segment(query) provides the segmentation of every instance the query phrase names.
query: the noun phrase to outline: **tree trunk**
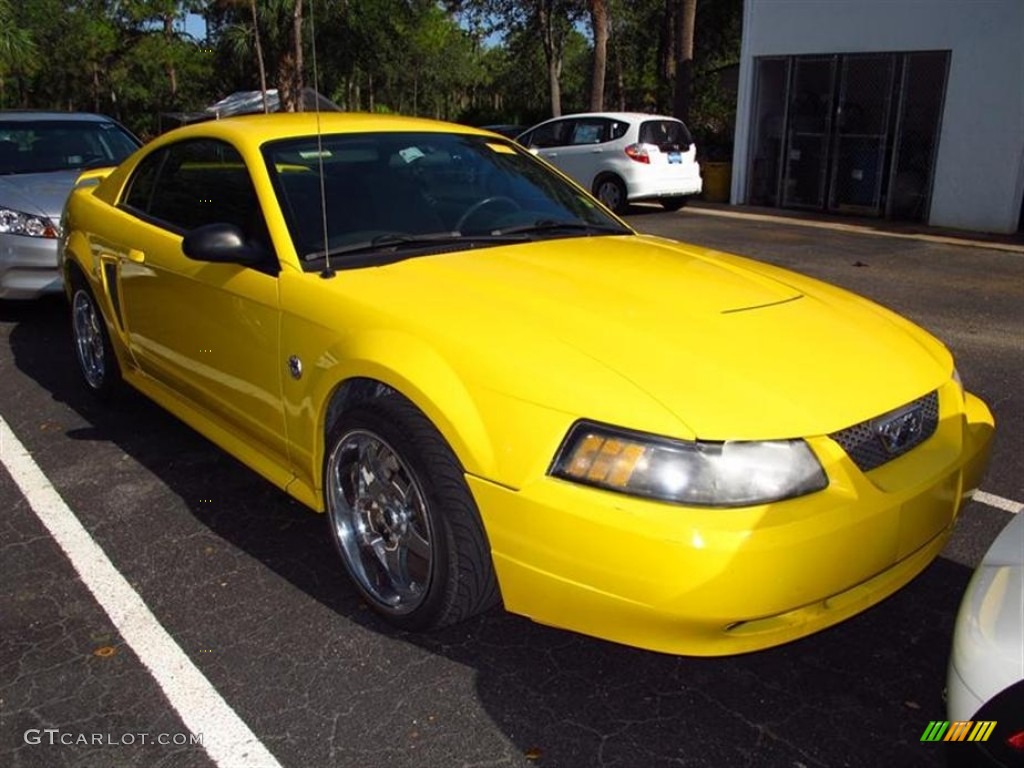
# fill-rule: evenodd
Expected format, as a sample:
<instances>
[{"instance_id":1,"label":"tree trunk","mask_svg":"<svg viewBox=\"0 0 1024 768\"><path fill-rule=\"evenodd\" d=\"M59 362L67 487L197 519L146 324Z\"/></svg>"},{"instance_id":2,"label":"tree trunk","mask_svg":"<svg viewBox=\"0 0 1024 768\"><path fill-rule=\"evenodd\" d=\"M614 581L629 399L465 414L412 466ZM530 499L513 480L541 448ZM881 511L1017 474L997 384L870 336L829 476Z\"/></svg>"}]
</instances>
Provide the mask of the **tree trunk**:
<instances>
[{"instance_id":1,"label":"tree trunk","mask_svg":"<svg viewBox=\"0 0 1024 768\"><path fill-rule=\"evenodd\" d=\"M607 62L607 50L610 31L610 18L607 0L588 0L594 37L594 50L590 105L591 110L597 112L604 110L604 97Z\"/></svg>"},{"instance_id":2,"label":"tree trunk","mask_svg":"<svg viewBox=\"0 0 1024 768\"><path fill-rule=\"evenodd\" d=\"M262 49L261 39L259 28L256 5L256 0L250 0L250 7L253 25L254 40L258 66L262 96L263 110L265 114L269 112L267 93L267 87L266 72Z\"/></svg>"},{"instance_id":3,"label":"tree trunk","mask_svg":"<svg viewBox=\"0 0 1024 768\"><path fill-rule=\"evenodd\" d=\"M678 29L676 48L676 77L674 107L674 115L684 121L688 121L691 101L693 73L693 52L696 6L697 0L679 0L679 15L677 19Z\"/></svg>"},{"instance_id":4,"label":"tree trunk","mask_svg":"<svg viewBox=\"0 0 1024 768\"><path fill-rule=\"evenodd\" d=\"M626 105L625 80L622 58L621 45L617 43L614 47L614 53L617 96L617 107L619 111L626 111ZM618 35L615 40L619 40Z\"/></svg>"},{"instance_id":5,"label":"tree trunk","mask_svg":"<svg viewBox=\"0 0 1024 768\"><path fill-rule=\"evenodd\" d=\"M553 117L558 117L562 115L561 105L560 78L562 63L562 54L561 47L558 43L552 16L552 9L550 0L542 0L538 9L538 19L548 72L551 109Z\"/></svg>"},{"instance_id":6,"label":"tree trunk","mask_svg":"<svg viewBox=\"0 0 1024 768\"><path fill-rule=\"evenodd\" d=\"M165 64L165 69L168 76L172 103L176 102L177 91L178 89L176 67L173 60L168 60ZM165 40L169 45L174 37L174 32L173 27L174 17L168 13L163 20L163 29Z\"/></svg>"},{"instance_id":7,"label":"tree trunk","mask_svg":"<svg viewBox=\"0 0 1024 768\"><path fill-rule=\"evenodd\" d=\"M557 117L562 116L561 102L560 81L561 61L550 61L548 65L549 81L550 101L552 116Z\"/></svg>"},{"instance_id":8,"label":"tree trunk","mask_svg":"<svg viewBox=\"0 0 1024 768\"><path fill-rule=\"evenodd\" d=\"M293 52L289 49L283 55L278 62L276 73L277 79L280 110L286 112L296 112L297 96L294 89L295 85L294 64Z\"/></svg>"},{"instance_id":9,"label":"tree trunk","mask_svg":"<svg viewBox=\"0 0 1024 768\"><path fill-rule=\"evenodd\" d=\"M667 113L671 110L674 97L673 89L676 78L677 24L679 0L665 0L663 24L660 29L659 42L659 71L660 75L655 94L655 109L661 113Z\"/></svg>"},{"instance_id":10,"label":"tree trunk","mask_svg":"<svg viewBox=\"0 0 1024 768\"><path fill-rule=\"evenodd\" d=\"M304 85L302 31L303 17L303 0L296 0L293 16L293 60L294 68L292 72L292 85L291 89L294 101L288 111L303 111L303 93Z\"/></svg>"}]
</instances>

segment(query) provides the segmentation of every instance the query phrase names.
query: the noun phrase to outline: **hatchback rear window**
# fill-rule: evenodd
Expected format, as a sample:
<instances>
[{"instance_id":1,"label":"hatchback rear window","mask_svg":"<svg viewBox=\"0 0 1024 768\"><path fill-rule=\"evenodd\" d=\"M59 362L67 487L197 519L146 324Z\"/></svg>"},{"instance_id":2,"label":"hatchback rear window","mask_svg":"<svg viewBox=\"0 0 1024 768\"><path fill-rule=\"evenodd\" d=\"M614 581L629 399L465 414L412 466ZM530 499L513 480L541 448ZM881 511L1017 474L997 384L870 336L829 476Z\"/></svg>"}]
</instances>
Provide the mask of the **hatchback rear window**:
<instances>
[{"instance_id":1,"label":"hatchback rear window","mask_svg":"<svg viewBox=\"0 0 1024 768\"><path fill-rule=\"evenodd\" d=\"M692 138L688 129L682 122L675 120L649 120L641 124L638 140L642 143L656 145L662 152L675 151L687 151L692 143Z\"/></svg>"}]
</instances>

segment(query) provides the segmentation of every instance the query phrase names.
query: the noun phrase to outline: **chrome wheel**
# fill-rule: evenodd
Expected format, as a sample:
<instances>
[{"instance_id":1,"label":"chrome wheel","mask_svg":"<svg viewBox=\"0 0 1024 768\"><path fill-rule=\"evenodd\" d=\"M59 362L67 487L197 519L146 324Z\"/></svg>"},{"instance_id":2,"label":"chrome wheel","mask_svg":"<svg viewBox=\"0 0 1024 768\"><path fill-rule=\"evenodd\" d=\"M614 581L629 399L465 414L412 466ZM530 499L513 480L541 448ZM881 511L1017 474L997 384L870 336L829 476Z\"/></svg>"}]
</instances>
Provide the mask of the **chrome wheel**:
<instances>
[{"instance_id":1,"label":"chrome wheel","mask_svg":"<svg viewBox=\"0 0 1024 768\"><path fill-rule=\"evenodd\" d=\"M72 305L72 320L75 345L78 360L83 376L90 387L97 391L103 387L107 374L107 365L103 322L92 298L84 288L78 288L74 293Z\"/></svg>"},{"instance_id":2,"label":"chrome wheel","mask_svg":"<svg viewBox=\"0 0 1024 768\"><path fill-rule=\"evenodd\" d=\"M417 610L428 593L434 568L432 527L423 490L416 476L396 450L377 434L366 429L353 429L340 436L328 459L325 490L331 530L348 569L362 590L385 614L402 615Z\"/></svg>"}]
</instances>

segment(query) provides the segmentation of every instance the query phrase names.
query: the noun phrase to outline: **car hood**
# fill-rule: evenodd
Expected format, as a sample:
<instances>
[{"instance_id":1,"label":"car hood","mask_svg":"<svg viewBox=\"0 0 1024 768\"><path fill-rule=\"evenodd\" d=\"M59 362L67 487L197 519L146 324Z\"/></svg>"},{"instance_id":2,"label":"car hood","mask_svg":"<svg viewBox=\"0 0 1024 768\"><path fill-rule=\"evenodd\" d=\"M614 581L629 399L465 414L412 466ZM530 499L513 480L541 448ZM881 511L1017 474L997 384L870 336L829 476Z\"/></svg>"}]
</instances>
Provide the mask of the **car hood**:
<instances>
[{"instance_id":1,"label":"car hood","mask_svg":"<svg viewBox=\"0 0 1024 768\"><path fill-rule=\"evenodd\" d=\"M8 206L26 213L48 216L54 224L59 222L63 206L80 172L75 170L41 173L0 175L0 205Z\"/></svg>"},{"instance_id":2,"label":"car hood","mask_svg":"<svg viewBox=\"0 0 1024 768\"><path fill-rule=\"evenodd\" d=\"M714 440L781 438L825 434L886 412L936 388L951 376L952 361L943 347L923 331L870 302L808 278L745 259L647 236L562 239L415 258L372 270L360 293L393 313L406 314L402 324L432 335L435 346L458 346L449 357L467 365L462 377L518 398L585 417L643 429L634 417L637 389L677 419L678 435ZM577 413L582 402L591 407L600 400L599 412Z\"/></svg>"}]
</instances>

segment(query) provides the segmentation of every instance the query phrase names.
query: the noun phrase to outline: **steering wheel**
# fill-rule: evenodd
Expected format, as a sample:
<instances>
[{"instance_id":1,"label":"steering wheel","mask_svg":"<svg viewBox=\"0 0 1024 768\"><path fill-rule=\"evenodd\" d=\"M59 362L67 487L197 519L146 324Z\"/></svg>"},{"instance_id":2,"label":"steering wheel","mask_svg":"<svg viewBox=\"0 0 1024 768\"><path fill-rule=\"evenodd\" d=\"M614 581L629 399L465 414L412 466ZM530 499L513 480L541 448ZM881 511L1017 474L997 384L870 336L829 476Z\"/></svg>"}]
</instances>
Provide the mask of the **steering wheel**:
<instances>
[{"instance_id":1,"label":"steering wheel","mask_svg":"<svg viewBox=\"0 0 1024 768\"><path fill-rule=\"evenodd\" d=\"M501 203L511 206L516 210L522 210L521 205L513 199L506 196L489 196L471 205L465 210L456 223L454 227L455 231L461 232L464 224L475 214L482 209L490 205Z\"/></svg>"}]
</instances>

